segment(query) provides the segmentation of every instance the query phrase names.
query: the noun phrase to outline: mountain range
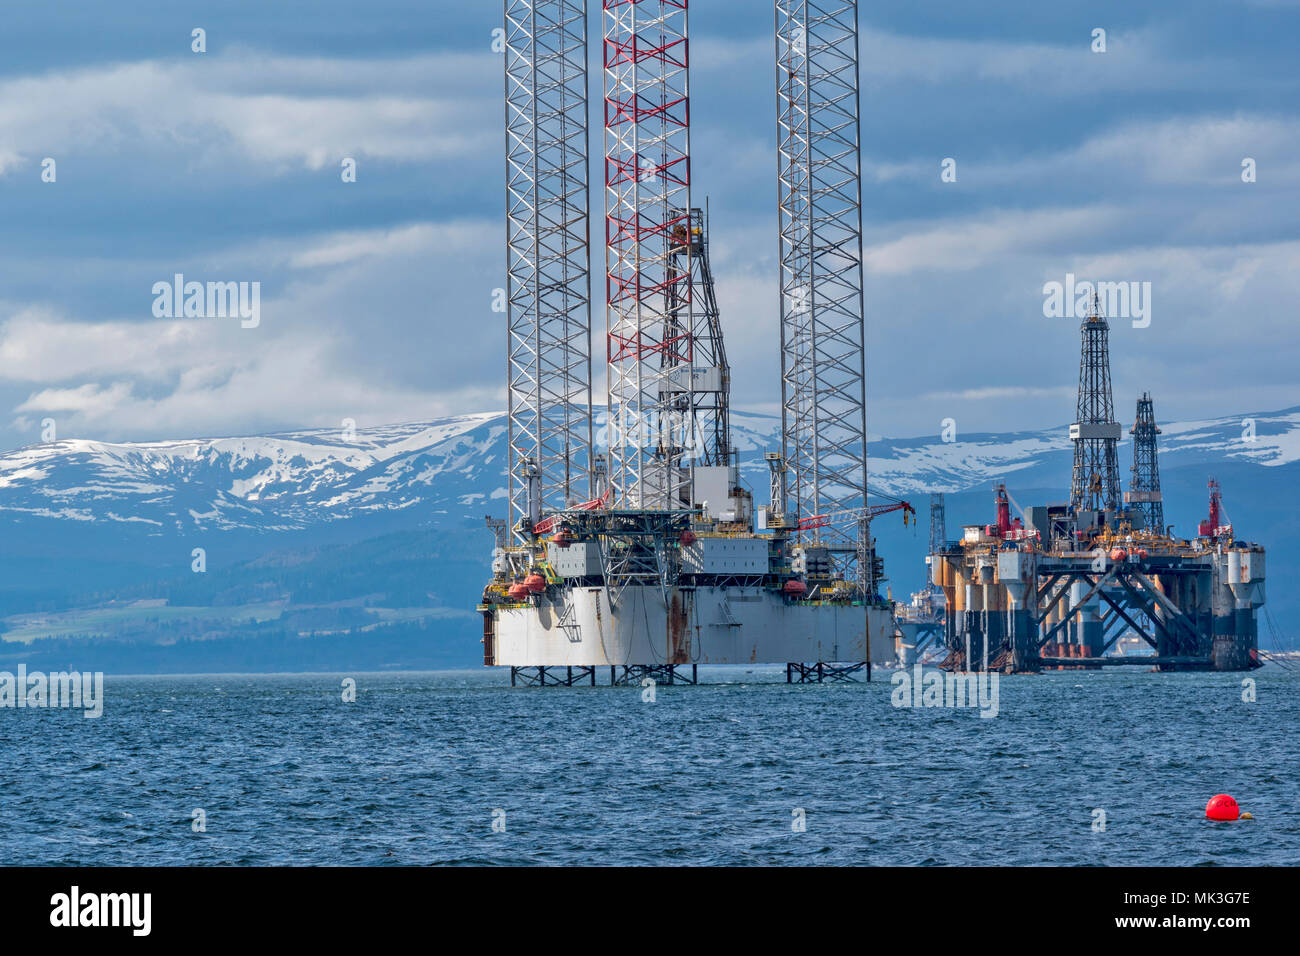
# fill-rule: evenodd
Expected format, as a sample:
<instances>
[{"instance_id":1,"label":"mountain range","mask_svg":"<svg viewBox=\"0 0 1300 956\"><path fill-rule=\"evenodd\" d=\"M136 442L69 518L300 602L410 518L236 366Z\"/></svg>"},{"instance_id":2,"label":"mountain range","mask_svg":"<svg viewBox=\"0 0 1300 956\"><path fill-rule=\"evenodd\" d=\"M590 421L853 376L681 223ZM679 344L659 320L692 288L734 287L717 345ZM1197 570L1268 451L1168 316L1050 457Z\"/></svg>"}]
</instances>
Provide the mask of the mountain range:
<instances>
[{"instance_id":1,"label":"mountain range","mask_svg":"<svg viewBox=\"0 0 1300 956\"><path fill-rule=\"evenodd\" d=\"M505 516L505 414L484 413L346 431L315 429L259 436L123 443L68 439L16 449L0 456L0 659L99 661L106 670L280 670L471 665L478 651L476 601L488 568L491 543L482 518ZM957 537L959 525L993 520L992 485L1003 480L1020 506L1067 498L1072 452L1065 425L1038 431L872 439L869 484L880 493L907 498L917 507L922 527L884 516L874 524L896 598L923 585L929 493L945 493L948 537ZM1238 535L1269 548L1269 612L1278 622L1294 619L1289 578L1300 569L1294 489L1300 476L1300 407L1199 421L1160 423L1160 464L1167 520L1188 536L1207 511L1206 480L1217 477ZM779 419L733 410L732 425L744 479L760 504L768 497L765 452L779 447ZM1127 480L1131 449L1121 447L1122 477Z\"/></svg>"}]
</instances>

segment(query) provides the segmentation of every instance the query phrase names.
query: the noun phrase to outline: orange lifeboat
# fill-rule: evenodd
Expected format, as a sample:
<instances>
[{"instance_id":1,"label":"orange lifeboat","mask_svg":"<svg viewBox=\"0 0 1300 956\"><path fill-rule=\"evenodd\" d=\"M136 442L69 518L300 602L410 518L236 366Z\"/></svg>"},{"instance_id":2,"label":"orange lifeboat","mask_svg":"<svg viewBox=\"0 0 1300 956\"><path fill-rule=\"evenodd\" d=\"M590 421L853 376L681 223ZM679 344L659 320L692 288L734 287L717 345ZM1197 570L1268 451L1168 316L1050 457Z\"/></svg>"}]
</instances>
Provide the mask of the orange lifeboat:
<instances>
[{"instance_id":1,"label":"orange lifeboat","mask_svg":"<svg viewBox=\"0 0 1300 956\"><path fill-rule=\"evenodd\" d=\"M569 534L567 530L562 529L551 538L551 543L560 548L567 548L573 543L573 537Z\"/></svg>"},{"instance_id":2,"label":"orange lifeboat","mask_svg":"<svg viewBox=\"0 0 1300 956\"><path fill-rule=\"evenodd\" d=\"M805 583L797 579L788 579L782 589L785 595L792 598L802 598L807 592L807 587Z\"/></svg>"},{"instance_id":3,"label":"orange lifeboat","mask_svg":"<svg viewBox=\"0 0 1300 956\"><path fill-rule=\"evenodd\" d=\"M1140 547L1135 553L1137 558L1141 561L1146 561L1149 555L1146 549Z\"/></svg>"},{"instance_id":4,"label":"orange lifeboat","mask_svg":"<svg viewBox=\"0 0 1300 956\"><path fill-rule=\"evenodd\" d=\"M539 594L545 591L546 587L546 581L543 576L534 572L526 576L523 582L523 587L530 593L535 594Z\"/></svg>"},{"instance_id":5,"label":"orange lifeboat","mask_svg":"<svg viewBox=\"0 0 1300 956\"><path fill-rule=\"evenodd\" d=\"M1122 548L1116 547L1110 553L1111 560L1117 563L1125 561L1129 554Z\"/></svg>"},{"instance_id":6,"label":"orange lifeboat","mask_svg":"<svg viewBox=\"0 0 1300 956\"><path fill-rule=\"evenodd\" d=\"M529 595L529 591L522 583L516 582L510 586L507 592L508 597L515 602L520 602L525 600Z\"/></svg>"},{"instance_id":7,"label":"orange lifeboat","mask_svg":"<svg viewBox=\"0 0 1300 956\"><path fill-rule=\"evenodd\" d=\"M682 547L688 547L695 543L697 539L697 537L693 531L689 529L682 532L679 538L679 542Z\"/></svg>"}]
</instances>

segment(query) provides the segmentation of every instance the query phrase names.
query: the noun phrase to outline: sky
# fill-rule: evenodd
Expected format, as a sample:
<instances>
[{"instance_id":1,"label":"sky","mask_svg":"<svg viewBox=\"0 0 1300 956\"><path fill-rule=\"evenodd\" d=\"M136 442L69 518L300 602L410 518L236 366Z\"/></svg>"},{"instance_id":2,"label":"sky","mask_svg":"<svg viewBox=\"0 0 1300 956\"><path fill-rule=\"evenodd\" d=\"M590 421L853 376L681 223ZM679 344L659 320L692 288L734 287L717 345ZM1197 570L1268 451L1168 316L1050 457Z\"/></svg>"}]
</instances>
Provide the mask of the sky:
<instances>
[{"instance_id":1,"label":"sky","mask_svg":"<svg viewBox=\"0 0 1300 956\"><path fill-rule=\"evenodd\" d=\"M227 1L139 0L118 4L52 1L5 6L0 44L0 449L51 437L132 440L251 434L304 427L368 426L504 408L505 318L490 307L505 278L503 64L491 41L503 15L497 0ZM860 12L868 417L872 435L938 435L949 418L960 433L1046 427L1071 421L1078 373L1078 320L1044 315L1044 284L1078 278L1151 284L1149 323L1112 320L1111 348L1118 418L1128 421L1139 392L1152 391L1160 421L1274 410L1299 405L1300 170L1300 0L962 4L905 0L864 4ZM773 9L770 0L694 0L691 16L692 173L695 204L709 197L713 264L733 377L733 404L760 411L779 409ZM155 317L153 285L181 273L187 280L260 282L260 322ZM595 303L596 354L603 354L604 302ZM356 183L341 181L343 158L356 159ZM194 28L206 30L206 53L191 50ZM593 180L599 172L600 130L593 128ZM956 160L956 182L940 180L945 158ZM1106 52L1093 52L1093 29L1106 30ZM600 37L599 4L591 0L592 36ZM1255 182L1243 182L1243 159L1255 160ZM593 249L598 291L604 254ZM598 182L592 212L604 215Z\"/></svg>"}]
</instances>

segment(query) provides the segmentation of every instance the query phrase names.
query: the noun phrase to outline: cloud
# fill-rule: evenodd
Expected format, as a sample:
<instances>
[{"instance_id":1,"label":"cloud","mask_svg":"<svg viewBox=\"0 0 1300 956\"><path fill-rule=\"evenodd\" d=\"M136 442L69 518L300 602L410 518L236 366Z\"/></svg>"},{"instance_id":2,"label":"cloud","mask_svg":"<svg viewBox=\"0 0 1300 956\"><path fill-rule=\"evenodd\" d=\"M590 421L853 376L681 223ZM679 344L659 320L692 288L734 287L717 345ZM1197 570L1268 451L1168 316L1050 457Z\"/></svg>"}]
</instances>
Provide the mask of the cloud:
<instances>
[{"instance_id":1,"label":"cloud","mask_svg":"<svg viewBox=\"0 0 1300 956\"><path fill-rule=\"evenodd\" d=\"M1234 73L1228 60L1174 47L1167 36L1155 28L1111 29L1107 35L1107 53L1093 53L1091 27L1076 30L1055 42L990 37L964 38L919 35L875 28L863 22L859 30L859 80L865 95L892 86L951 87L956 97L973 83L991 84L1032 93L1037 97L1092 96L1106 92L1198 90L1248 85L1251 81ZM711 71L728 71L772 60L774 45L769 36L730 40L712 36L692 42L693 67Z\"/></svg>"},{"instance_id":2,"label":"cloud","mask_svg":"<svg viewBox=\"0 0 1300 956\"><path fill-rule=\"evenodd\" d=\"M287 167L317 169L350 156L402 162L448 160L470 156L496 143L495 130L480 120L488 104L495 105L497 80L491 55L432 54L391 61L283 57L236 49L227 55L114 64L0 81L0 160L0 175L47 155L62 156L153 153L183 153L189 161L219 162L233 156L266 164L272 173Z\"/></svg>"},{"instance_id":3,"label":"cloud","mask_svg":"<svg viewBox=\"0 0 1300 956\"><path fill-rule=\"evenodd\" d=\"M1256 187L1294 190L1300 175L1300 118L1238 113L1229 115L1207 114L1180 115L1157 120L1132 121L1115 125L1069 149L1043 155L986 164L963 164L962 174L982 185L993 184L1025 186L1090 182L1106 185L1108 198L1141 188L1173 189L1195 185L1241 187L1242 160L1247 157L1257 160L1259 181Z\"/></svg>"},{"instance_id":4,"label":"cloud","mask_svg":"<svg viewBox=\"0 0 1300 956\"><path fill-rule=\"evenodd\" d=\"M236 319L89 318L69 316L52 306L20 308L0 324L0 385L30 387L14 408L14 428L31 429L35 416L55 415L62 433L118 438L273 429L302 425L333 426L346 417L374 424L501 407L505 383L481 370L499 365L497 351L504 343L504 318L490 311L491 288L444 290L440 298L426 266L431 261L460 262L463 275L472 275L480 256L498 260L497 244L486 242L491 227L474 221L411 224L389 229L336 231L298 239L266 240L216 253L232 273L186 276L195 279L244 277L255 264L279 277L276 294L262 294L262 324L245 330ZM141 284L141 314L147 314L147 284Z\"/></svg>"},{"instance_id":5,"label":"cloud","mask_svg":"<svg viewBox=\"0 0 1300 956\"><path fill-rule=\"evenodd\" d=\"M488 306L503 278L501 61L489 52L483 15L467 11L436 40L456 52L340 57L227 48L218 54L118 63L0 79L0 186L21 212L3 221L6 301L0 301L0 403L27 439L32 418L56 416L61 433L133 438L336 425L343 416L374 422L502 407L505 321ZM1107 55L1089 52L1089 28L1047 9L1029 20L993 10L975 38L939 35L955 28L904 14L862 35L869 399L872 429L900 435L954 415L965 429L1059 423L1073 414L1068 392L1077 371L1077 329L1041 317L1041 284L1065 274L1154 282L1153 327L1114 330L1116 388L1153 387L1166 415L1200 415L1207 403L1276 408L1299 360L1284 305L1297 297L1295 198L1300 148L1291 74L1277 50L1256 60L1242 37L1224 37L1194 9L1182 24L1110 31ZM738 405L773 407L779 392L771 20L742 40L721 29L699 29L692 45L693 186L696 204L711 196L711 248ZM262 280L262 326L253 331L216 320L157 322L149 313L151 283L181 271L194 280ZM592 248L596 395L602 381L602 254ZM592 130L593 238L603 235L599 131ZM47 154L60 158L58 187L40 186L31 165ZM365 161L357 187L338 185L338 160L350 155ZM361 10L331 23L333 49L346 49ZM938 160L955 154L960 182L939 184ZM1258 159L1259 183L1239 182L1241 157ZM295 35L295 49L325 41ZM268 28L265 43L289 42Z\"/></svg>"},{"instance_id":6,"label":"cloud","mask_svg":"<svg viewBox=\"0 0 1300 956\"><path fill-rule=\"evenodd\" d=\"M957 391L941 391L928 393L920 397L929 400L948 402L961 402L984 401L995 399L1008 399L1017 400L1036 399L1067 400L1077 393L1072 385L1066 385L1038 388L1007 385L1009 386L989 386L965 389Z\"/></svg>"},{"instance_id":7,"label":"cloud","mask_svg":"<svg viewBox=\"0 0 1300 956\"><path fill-rule=\"evenodd\" d=\"M336 266L369 258L433 250L435 236L434 227L427 223L419 223L389 230L362 230L334 235L310 248L292 254L287 264L298 269L326 266Z\"/></svg>"},{"instance_id":8,"label":"cloud","mask_svg":"<svg viewBox=\"0 0 1300 956\"><path fill-rule=\"evenodd\" d=\"M37 417L54 416L61 434L115 438L250 432L282 428L288 423L322 427L338 426L345 417L369 425L429 418L498 405L500 388L469 386L435 391L377 382L339 357L347 350L333 337L291 333L239 350L231 349L213 320L191 320L200 330L196 351L153 357L155 376L167 379L161 387L133 373L120 356L105 356L101 363L80 373L98 381L38 389L15 407L15 427L30 428ZM98 323L115 340L167 334L172 323ZM43 321L25 331L65 340L85 328L86 324ZM204 359L203 344L216 342L220 360ZM0 333L4 347L11 345L8 325ZM244 337L256 338L257 330L243 330Z\"/></svg>"},{"instance_id":9,"label":"cloud","mask_svg":"<svg viewBox=\"0 0 1300 956\"><path fill-rule=\"evenodd\" d=\"M1121 220L1121 212L1105 207L1073 209L1040 209L991 212L956 220L952 219L915 225L898 237L864 248L864 265L869 275L893 275L929 270L967 271L983 267L1016 251L1042 250L1053 245L1059 246L1115 227Z\"/></svg>"},{"instance_id":10,"label":"cloud","mask_svg":"<svg viewBox=\"0 0 1300 956\"><path fill-rule=\"evenodd\" d=\"M39 412L46 413L69 412L82 416L94 416L108 409L114 408L129 397L130 387L125 383L118 382L106 388L91 382L72 388L54 388L41 390L16 408L18 412Z\"/></svg>"},{"instance_id":11,"label":"cloud","mask_svg":"<svg viewBox=\"0 0 1300 956\"><path fill-rule=\"evenodd\" d=\"M0 326L0 378L10 382L44 383L74 381L90 377L128 375L147 381L160 381L199 361L220 365L237 361L240 351L231 338L220 334L219 320L135 321L72 321L50 310L31 308L19 313Z\"/></svg>"},{"instance_id":12,"label":"cloud","mask_svg":"<svg viewBox=\"0 0 1300 956\"><path fill-rule=\"evenodd\" d=\"M1039 96L1094 95L1109 91L1201 89L1225 82L1224 64L1186 51L1167 51L1164 36L1154 29L1109 30L1106 53L1093 53L1091 28L1076 30L1069 41L1050 43L1014 40L912 36L867 28L860 31L862 85L867 89L901 83L940 86L975 82L1000 84L1028 90Z\"/></svg>"}]
</instances>

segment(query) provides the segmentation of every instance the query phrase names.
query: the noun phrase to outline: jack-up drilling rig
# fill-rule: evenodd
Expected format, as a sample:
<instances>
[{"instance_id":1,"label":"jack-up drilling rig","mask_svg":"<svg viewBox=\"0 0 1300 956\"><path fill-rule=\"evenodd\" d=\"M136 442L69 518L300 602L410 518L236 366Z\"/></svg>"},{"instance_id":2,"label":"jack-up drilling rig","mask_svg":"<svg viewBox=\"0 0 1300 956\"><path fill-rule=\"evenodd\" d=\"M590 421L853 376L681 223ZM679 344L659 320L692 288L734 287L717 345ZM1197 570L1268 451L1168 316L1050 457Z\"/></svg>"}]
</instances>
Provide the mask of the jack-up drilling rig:
<instances>
[{"instance_id":1,"label":"jack-up drilling rig","mask_svg":"<svg viewBox=\"0 0 1300 956\"><path fill-rule=\"evenodd\" d=\"M906 501L868 505L867 495L856 3L844 2L815 17L801 4L776 0L781 262L782 450L770 453L771 500L757 512L741 480L729 430L730 379L708 253L710 223L691 199L688 0L603 0L607 415L607 459L589 440L591 415L570 415L590 381L584 334L590 321L586 211L586 0L506 0L506 56L511 363L511 541L499 540L481 605L485 664L511 667L511 681L539 685L591 682L607 667L611 682L696 680L698 664L786 663L787 680L846 680L894 658L892 606L877 594L883 571L870 531L872 519L891 511L914 512Z\"/></svg>"}]
</instances>

